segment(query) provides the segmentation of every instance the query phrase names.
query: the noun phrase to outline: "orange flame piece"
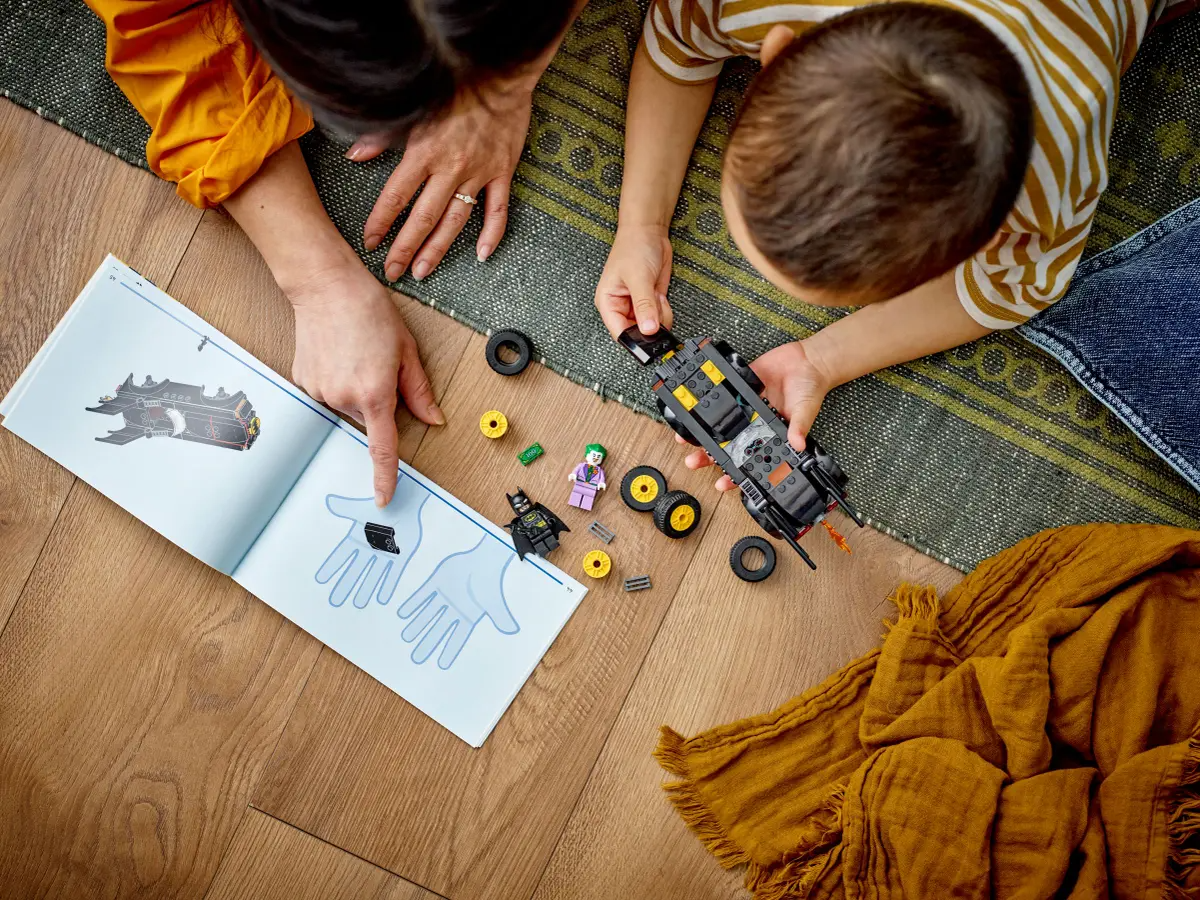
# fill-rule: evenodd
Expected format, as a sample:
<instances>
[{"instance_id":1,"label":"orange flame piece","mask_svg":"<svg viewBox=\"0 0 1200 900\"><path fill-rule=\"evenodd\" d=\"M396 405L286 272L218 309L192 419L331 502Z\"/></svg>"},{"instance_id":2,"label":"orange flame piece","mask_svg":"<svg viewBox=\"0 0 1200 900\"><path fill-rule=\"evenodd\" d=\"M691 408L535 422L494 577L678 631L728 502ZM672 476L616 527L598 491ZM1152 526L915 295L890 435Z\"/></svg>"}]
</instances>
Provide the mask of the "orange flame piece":
<instances>
[{"instance_id":1,"label":"orange flame piece","mask_svg":"<svg viewBox=\"0 0 1200 900\"><path fill-rule=\"evenodd\" d=\"M823 520L822 524L838 548L849 554L853 553L845 537L836 530L827 520Z\"/></svg>"}]
</instances>

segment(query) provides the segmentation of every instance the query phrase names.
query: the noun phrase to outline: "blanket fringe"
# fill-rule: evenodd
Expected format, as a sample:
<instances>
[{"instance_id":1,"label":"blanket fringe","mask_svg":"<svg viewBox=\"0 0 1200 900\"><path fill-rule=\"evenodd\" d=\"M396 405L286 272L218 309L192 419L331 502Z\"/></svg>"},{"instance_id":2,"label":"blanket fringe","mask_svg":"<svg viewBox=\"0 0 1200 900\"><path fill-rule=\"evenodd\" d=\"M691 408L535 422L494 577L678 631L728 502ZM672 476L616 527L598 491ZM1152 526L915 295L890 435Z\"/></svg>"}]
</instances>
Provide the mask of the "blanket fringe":
<instances>
[{"instance_id":1,"label":"blanket fringe","mask_svg":"<svg viewBox=\"0 0 1200 900\"><path fill-rule=\"evenodd\" d=\"M750 857L731 840L724 828L698 794L696 786L689 773L685 750L685 738L666 725L660 728L660 740L653 756L663 769L682 780L664 785L668 798L687 826L724 868L728 869L751 862Z\"/></svg>"},{"instance_id":2,"label":"blanket fringe","mask_svg":"<svg viewBox=\"0 0 1200 900\"><path fill-rule=\"evenodd\" d=\"M842 819L845 785L838 785L814 817L815 829L813 835L790 853L778 864L766 867L753 862L747 868L745 885L756 900L795 900L807 897L840 841L843 823Z\"/></svg>"},{"instance_id":3,"label":"blanket fringe","mask_svg":"<svg viewBox=\"0 0 1200 900\"><path fill-rule=\"evenodd\" d=\"M829 796L809 820L811 832L778 863L767 866L754 862L746 852L734 842L699 794L688 767L686 739L668 726L660 727L660 740L652 756L665 771L680 780L663 785L667 797L685 823L723 868L731 869L741 865L747 866L745 884L756 900L793 900L807 896L826 866L841 840L845 791L845 785L835 785Z\"/></svg>"},{"instance_id":4,"label":"blanket fringe","mask_svg":"<svg viewBox=\"0 0 1200 900\"><path fill-rule=\"evenodd\" d=\"M660 729L660 736L658 746L653 752L653 757L665 771L680 778L688 778L688 773L684 751L685 738L669 726L663 725Z\"/></svg>"},{"instance_id":5,"label":"blanket fringe","mask_svg":"<svg viewBox=\"0 0 1200 900\"><path fill-rule=\"evenodd\" d=\"M932 623L936 623L941 611L941 604L935 588L929 585L920 586L902 582L888 598L897 607L900 619L914 620Z\"/></svg>"},{"instance_id":6,"label":"blanket fringe","mask_svg":"<svg viewBox=\"0 0 1200 900\"><path fill-rule=\"evenodd\" d=\"M898 614L897 620L883 619L883 639L890 634L894 627L904 621L926 623L937 627L941 610L941 602L934 587L927 585L919 586L908 583L902 583L889 595L888 600L897 608Z\"/></svg>"},{"instance_id":7,"label":"blanket fringe","mask_svg":"<svg viewBox=\"0 0 1200 900\"><path fill-rule=\"evenodd\" d=\"M1196 897L1196 885L1189 883L1196 872L1200 870L1200 728L1189 739L1185 752L1180 780L1174 791L1168 811L1168 827L1169 849L1165 876L1164 895L1171 900L1188 900Z\"/></svg>"}]
</instances>

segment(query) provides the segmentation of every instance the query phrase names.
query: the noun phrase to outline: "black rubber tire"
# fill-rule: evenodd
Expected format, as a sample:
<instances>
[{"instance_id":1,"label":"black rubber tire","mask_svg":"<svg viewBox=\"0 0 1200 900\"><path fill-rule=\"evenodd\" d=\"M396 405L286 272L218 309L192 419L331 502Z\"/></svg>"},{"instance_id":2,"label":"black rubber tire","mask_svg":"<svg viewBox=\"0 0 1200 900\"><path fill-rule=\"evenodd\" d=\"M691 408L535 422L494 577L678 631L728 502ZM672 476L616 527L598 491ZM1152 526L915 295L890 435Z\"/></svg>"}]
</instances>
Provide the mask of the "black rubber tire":
<instances>
[{"instance_id":1,"label":"black rubber tire","mask_svg":"<svg viewBox=\"0 0 1200 900\"><path fill-rule=\"evenodd\" d=\"M485 353L488 364L497 373L506 376L514 376L521 373L529 364L533 355L532 343L526 335L516 330L502 330L494 333L487 342ZM517 360L507 364L499 357L499 351L502 346L508 346L514 348L517 354Z\"/></svg>"},{"instance_id":2,"label":"black rubber tire","mask_svg":"<svg viewBox=\"0 0 1200 900\"><path fill-rule=\"evenodd\" d=\"M766 539L756 535L750 535L742 538L735 543L731 549L729 558L731 567L735 575L743 581L754 583L763 581L771 575L775 569L777 560L776 552L773 546ZM749 549L759 549L764 555L764 564L757 569L750 569L743 564L743 556Z\"/></svg>"},{"instance_id":3,"label":"black rubber tire","mask_svg":"<svg viewBox=\"0 0 1200 900\"><path fill-rule=\"evenodd\" d=\"M701 505L695 497L684 491L671 491L659 499L654 508L653 517L656 528L665 535L673 539L681 539L688 536L698 527L701 517ZM673 513L684 507L689 507L694 511L690 521L684 528L676 528L671 521Z\"/></svg>"},{"instance_id":4,"label":"black rubber tire","mask_svg":"<svg viewBox=\"0 0 1200 900\"><path fill-rule=\"evenodd\" d=\"M653 510L659 499L667 493L667 481L659 470L651 466L639 466L631 469L626 473L621 482L620 493L622 499L629 508L641 512L648 512ZM632 488L634 480L643 476L649 477L654 481L657 488L652 498L647 501L634 496Z\"/></svg>"}]
</instances>

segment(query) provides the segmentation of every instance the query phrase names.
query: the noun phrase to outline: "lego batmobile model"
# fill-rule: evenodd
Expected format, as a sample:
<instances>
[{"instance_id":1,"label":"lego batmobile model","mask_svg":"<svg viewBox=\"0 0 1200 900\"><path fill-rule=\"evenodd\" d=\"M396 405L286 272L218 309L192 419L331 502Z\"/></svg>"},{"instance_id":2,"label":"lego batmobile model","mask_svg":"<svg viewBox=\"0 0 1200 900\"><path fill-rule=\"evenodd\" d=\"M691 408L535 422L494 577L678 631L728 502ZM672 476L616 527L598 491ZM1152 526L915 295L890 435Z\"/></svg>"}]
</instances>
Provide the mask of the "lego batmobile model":
<instances>
[{"instance_id":1,"label":"lego batmobile model","mask_svg":"<svg viewBox=\"0 0 1200 900\"><path fill-rule=\"evenodd\" d=\"M846 498L847 477L838 464L810 437L804 451L797 452L788 444L786 420L759 395L764 385L747 364L727 343L706 338L680 341L665 328L647 337L635 326L626 330L618 339L642 366L653 366L657 379L652 388L661 415L673 430L691 444L702 447L740 489L745 509L771 536L785 540L813 570L816 566L797 540L839 505L860 528L863 523Z\"/></svg>"},{"instance_id":2,"label":"lego batmobile model","mask_svg":"<svg viewBox=\"0 0 1200 900\"><path fill-rule=\"evenodd\" d=\"M135 385L131 373L112 395L101 397L98 406L86 407L87 411L108 415L122 414L125 426L95 440L116 445L124 445L142 437L168 437L238 450L247 450L259 436L261 424L244 392L238 391L231 395L221 388L213 395L206 395L202 386L177 383L168 379L155 383L148 375L142 385Z\"/></svg>"}]
</instances>

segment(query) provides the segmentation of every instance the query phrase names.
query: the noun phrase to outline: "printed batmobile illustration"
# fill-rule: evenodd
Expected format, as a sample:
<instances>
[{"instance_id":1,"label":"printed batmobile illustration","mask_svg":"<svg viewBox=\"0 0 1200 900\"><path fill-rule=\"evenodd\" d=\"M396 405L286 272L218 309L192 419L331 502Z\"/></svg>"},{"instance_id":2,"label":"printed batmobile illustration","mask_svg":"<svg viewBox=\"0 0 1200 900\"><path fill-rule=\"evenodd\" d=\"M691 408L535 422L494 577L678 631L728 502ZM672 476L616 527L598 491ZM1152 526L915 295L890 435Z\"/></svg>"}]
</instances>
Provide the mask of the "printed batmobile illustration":
<instances>
[{"instance_id":1,"label":"printed batmobile illustration","mask_svg":"<svg viewBox=\"0 0 1200 900\"><path fill-rule=\"evenodd\" d=\"M839 505L860 528L862 521L847 500L845 488L849 479L837 463L810 436L804 451L796 452L787 441L787 421L760 396L764 385L747 364L726 342L705 338L680 341L666 328L646 337L634 325L618 339L642 366L653 366L657 380L651 388L662 416L673 430L691 444L702 447L741 490L743 503L752 518L772 536L786 541L813 570L816 566L797 540ZM825 523L841 548L848 549L839 535Z\"/></svg>"},{"instance_id":2,"label":"printed batmobile illustration","mask_svg":"<svg viewBox=\"0 0 1200 900\"><path fill-rule=\"evenodd\" d=\"M142 437L169 437L239 450L249 449L258 437L261 424L244 392L229 394L221 387L215 395L205 395L203 387L164 380L157 383L148 375L142 385L135 385L131 373L116 390L116 394L101 397L98 406L86 407L87 411L107 415L122 414L125 426L95 440L122 446Z\"/></svg>"}]
</instances>

